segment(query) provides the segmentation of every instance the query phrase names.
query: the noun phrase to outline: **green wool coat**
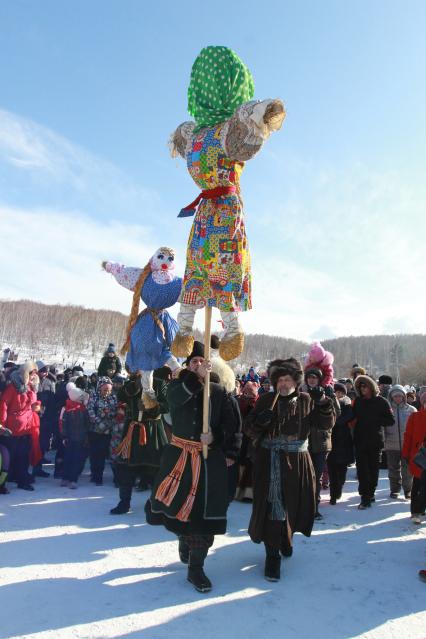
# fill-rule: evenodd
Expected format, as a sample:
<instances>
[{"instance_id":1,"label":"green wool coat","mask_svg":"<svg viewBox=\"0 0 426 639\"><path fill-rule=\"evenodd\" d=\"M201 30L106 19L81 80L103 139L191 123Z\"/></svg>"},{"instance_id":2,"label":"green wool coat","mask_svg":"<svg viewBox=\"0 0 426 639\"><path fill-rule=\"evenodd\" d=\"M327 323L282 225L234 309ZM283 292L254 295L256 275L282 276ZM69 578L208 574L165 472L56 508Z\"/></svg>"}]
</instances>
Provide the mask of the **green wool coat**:
<instances>
[{"instance_id":1,"label":"green wool coat","mask_svg":"<svg viewBox=\"0 0 426 639\"><path fill-rule=\"evenodd\" d=\"M139 420L139 413L142 407L142 418L141 423L145 424L147 442L142 447L139 442L141 424L135 425L133 432L130 455L129 459L117 458L115 462L126 464L130 466L147 466L155 469L159 468L163 448L168 442L162 416L168 412L167 393L167 384L164 380L154 377L153 386L159 406L149 410L143 409L141 397L143 393L139 383L131 380L125 383L118 393L118 401L126 403L126 416L122 439L126 437L131 422Z\"/></svg>"},{"instance_id":2,"label":"green wool coat","mask_svg":"<svg viewBox=\"0 0 426 639\"><path fill-rule=\"evenodd\" d=\"M208 459L204 460L202 452L198 453L201 459L201 472L193 507L187 522L180 521L176 517L190 490L192 482L191 458L188 456L178 491L169 507L155 498L158 487L173 469L181 454L181 449L171 444L164 448L160 468L154 483L152 494L146 505L147 522L153 525L163 525L168 529L178 534L222 534L226 532L226 516L228 504L228 476L226 458L236 459L240 441L239 432L239 423L235 416L230 399L223 387L218 384L210 383L210 428L214 438L208 452ZM172 433L178 437L199 442L202 429L203 385L194 373L184 369L178 379L171 382L168 387L167 396L172 423Z\"/></svg>"}]
</instances>

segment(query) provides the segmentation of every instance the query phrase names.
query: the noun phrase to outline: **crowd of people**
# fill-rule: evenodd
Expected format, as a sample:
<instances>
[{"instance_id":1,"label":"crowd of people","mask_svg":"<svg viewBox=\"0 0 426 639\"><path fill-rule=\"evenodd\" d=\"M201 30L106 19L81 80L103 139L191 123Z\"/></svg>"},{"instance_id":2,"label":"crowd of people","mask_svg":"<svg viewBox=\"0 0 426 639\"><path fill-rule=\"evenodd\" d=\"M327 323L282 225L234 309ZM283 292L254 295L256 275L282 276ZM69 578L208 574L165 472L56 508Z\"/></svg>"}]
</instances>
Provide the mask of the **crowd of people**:
<instances>
[{"instance_id":1,"label":"crowd of people","mask_svg":"<svg viewBox=\"0 0 426 639\"><path fill-rule=\"evenodd\" d=\"M75 490L88 460L91 483L102 486L106 463L110 463L120 498L110 514L121 515L130 512L133 489L152 491L145 508L148 524L163 525L179 537L179 559L188 565L188 580L202 593L212 588L202 566L216 535L226 532L226 510L233 499L253 503L248 533L254 542L265 544L265 577L272 582L280 579L281 557L292 556L294 532L310 536L315 519L323 518L320 507L326 488L331 506L341 499L348 467L356 463L361 512L374 505L380 467L388 469L390 499L409 499L413 525L421 525L426 505L426 387L406 387L394 383L390 375L381 375L377 381L358 365L354 365L348 378L334 379L329 366L306 363L304 367L294 358L273 360L263 372L251 367L245 376L236 375L220 357L204 358L204 346L198 341L180 370L173 372L166 366L153 372L154 403L145 407L140 373L125 374L113 343L108 346L96 372L88 375L80 365L61 371L43 361L5 362L0 375L0 494L8 494L14 483L18 489L33 491L36 480L50 476L43 466L54 453L54 477L62 487ZM210 379L210 433L202 434L202 391L207 374ZM202 446L208 447L208 457L202 461ZM419 576L426 581L426 571L420 570Z\"/></svg>"}]
</instances>

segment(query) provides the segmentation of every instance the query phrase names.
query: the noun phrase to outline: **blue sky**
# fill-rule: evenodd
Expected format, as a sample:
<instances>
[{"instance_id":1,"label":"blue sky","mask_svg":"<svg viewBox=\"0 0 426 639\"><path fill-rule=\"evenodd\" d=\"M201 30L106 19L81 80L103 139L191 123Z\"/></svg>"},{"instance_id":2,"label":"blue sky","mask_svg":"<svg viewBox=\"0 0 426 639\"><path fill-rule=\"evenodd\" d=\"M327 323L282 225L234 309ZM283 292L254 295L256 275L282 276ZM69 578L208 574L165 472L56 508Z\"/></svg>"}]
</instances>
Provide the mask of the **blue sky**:
<instances>
[{"instance_id":1,"label":"blue sky","mask_svg":"<svg viewBox=\"0 0 426 639\"><path fill-rule=\"evenodd\" d=\"M246 165L242 185L253 264L254 310L242 316L246 330L306 339L351 334L424 332L425 305L419 280L424 273L425 191L425 106L426 10L425 2L370 1L280 2L272 0L265 5L251 1L201 6L197 2L84 1L8 1L0 3L0 218L3 246L14 247L28 258L2 265L0 296L116 309L128 313L130 296L98 269L101 258L142 266L159 245L170 244L178 251L178 268L182 271L190 221L176 219L176 213L198 193L182 161L170 159L166 141L176 126L187 118L186 94L191 65L200 49L210 43L232 46L248 65L255 79L256 98L282 97L289 113L281 131L271 137L260 154Z\"/></svg>"}]
</instances>

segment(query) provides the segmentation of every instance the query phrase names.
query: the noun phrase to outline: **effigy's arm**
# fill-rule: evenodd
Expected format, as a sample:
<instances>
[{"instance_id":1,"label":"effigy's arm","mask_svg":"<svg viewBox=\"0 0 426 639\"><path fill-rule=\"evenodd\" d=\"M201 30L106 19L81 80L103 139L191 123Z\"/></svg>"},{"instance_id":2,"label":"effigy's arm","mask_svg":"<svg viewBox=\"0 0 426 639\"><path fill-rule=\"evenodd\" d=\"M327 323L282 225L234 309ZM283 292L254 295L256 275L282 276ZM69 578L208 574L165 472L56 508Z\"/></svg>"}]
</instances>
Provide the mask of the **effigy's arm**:
<instances>
[{"instance_id":1,"label":"effigy's arm","mask_svg":"<svg viewBox=\"0 0 426 639\"><path fill-rule=\"evenodd\" d=\"M252 101L244 104L238 108L232 117L226 124L223 131L223 146L228 156L232 159L240 161L245 161L251 159L261 148L272 132L280 129L286 114L283 102L278 99L269 99L262 101Z\"/></svg>"},{"instance_id":2,"label":"effigy's arm","mask_svg":"<svg viewBox=\"0 0 426 639\"><path fill-rule=\"evenodd\" d=\"M142 272L142 268L132 267L127 267L121 264L104 261L102 264L102 268L107 272L113 275L117 282L122 286L132 291L134 291L136 283Z\"/></svg>"},{"instance_id":3,"label":"effigy's arm","mask_svg":"<svg viewBox=\"0 0 426 639\"><path fill-rule=\"evenodd\" d=\"M169 147L172 158L179 156L185 159L188 152L188 147L192 139L195 123L190 121L180 124L170 137L169 143Z\"/></svg>"}]
</instances>

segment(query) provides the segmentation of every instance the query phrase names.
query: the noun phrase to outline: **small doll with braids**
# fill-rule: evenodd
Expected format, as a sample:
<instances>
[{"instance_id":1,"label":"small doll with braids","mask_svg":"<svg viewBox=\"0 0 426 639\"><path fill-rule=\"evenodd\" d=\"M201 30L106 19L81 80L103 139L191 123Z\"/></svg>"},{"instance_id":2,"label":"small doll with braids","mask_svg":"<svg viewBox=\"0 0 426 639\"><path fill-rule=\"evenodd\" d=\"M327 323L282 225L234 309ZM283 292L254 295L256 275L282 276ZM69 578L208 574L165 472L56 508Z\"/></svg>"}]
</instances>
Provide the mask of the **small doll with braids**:
<instances>
[{"instance_id":1,"label":"small doll with braids","mask_svg":"<svg viewBox=\"0 0 426 639\"><path fill-rule=\"evenodd\" d=\"M182 279L174 274L174 249L160 246L143 269L107 262L102 263L103 269L114 276L118 283L133 292L133 302L127 328L126 340L121 350L121 354L126 354L126 367L130 374L140 372L143 389L143 401L146 408L152 408L156 403L155 394L153 390L153 371L167 365L173 372L181 367L169 349L178 330L177 322L170 315L167 309L176 303L181 293ZM141 298L147 307L139 314L139 304Z\"/></svg>"}]
</instances>

